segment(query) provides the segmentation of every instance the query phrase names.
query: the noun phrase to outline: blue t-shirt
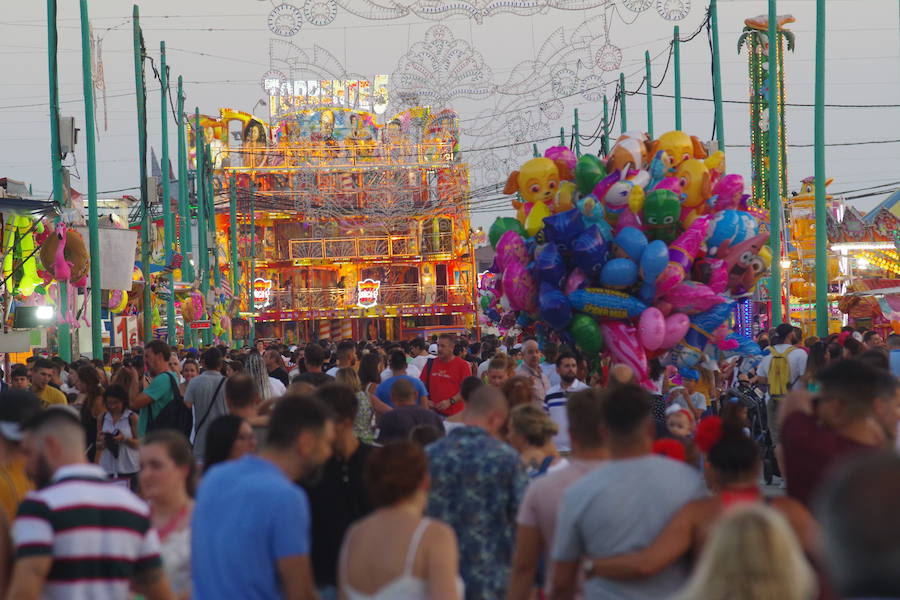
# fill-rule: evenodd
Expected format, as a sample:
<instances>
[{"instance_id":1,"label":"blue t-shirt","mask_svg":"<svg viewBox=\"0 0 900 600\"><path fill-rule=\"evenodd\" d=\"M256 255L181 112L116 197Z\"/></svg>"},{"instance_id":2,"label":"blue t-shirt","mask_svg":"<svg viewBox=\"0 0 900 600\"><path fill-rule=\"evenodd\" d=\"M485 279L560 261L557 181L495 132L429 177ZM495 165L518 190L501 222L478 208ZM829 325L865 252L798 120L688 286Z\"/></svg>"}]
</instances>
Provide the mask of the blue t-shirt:
<instances>
[{"instance_id":1,"label":"blue t-shirt","mask_svg":"<svg viewBox=\"0 0 900 600\"><path fill-rule=\"evenodd\" d=\"M892 373L895 377L900 377L900 349L891 349L889 355L890 368Z\"/></svg>"},{"instance_id":2,"label":"blue t-shirt","mask_svg":"<svg viewBox=\"0 0 900 600\"><path fill-rule=\"evenodd\" d=\"M277 560L294 556L308 555L310 551L310 514L307 496L299 486L295 485L272 463L253 455L246 455L240 459L216 465L203 477L197 496L193 514L191 542L193 598L228 600L274 600L282 598L277 568Z\"/></svg>"},{"instance_id":3,"label":"blue t-shirt","mask_svg":"<svg viewBox=\"0 0 900 600\"><path fill-rule=\"evenodd\" d=\"M391 400L391 390L395 382L402 379L405 379L411 382L418 392L417 400L421 403L422 398L428 395L428 391L420 379L409 376L404 374L391 377L379 384L376 389L376 396L383 402L393 407Z\"/></svg>"}]
</instances>

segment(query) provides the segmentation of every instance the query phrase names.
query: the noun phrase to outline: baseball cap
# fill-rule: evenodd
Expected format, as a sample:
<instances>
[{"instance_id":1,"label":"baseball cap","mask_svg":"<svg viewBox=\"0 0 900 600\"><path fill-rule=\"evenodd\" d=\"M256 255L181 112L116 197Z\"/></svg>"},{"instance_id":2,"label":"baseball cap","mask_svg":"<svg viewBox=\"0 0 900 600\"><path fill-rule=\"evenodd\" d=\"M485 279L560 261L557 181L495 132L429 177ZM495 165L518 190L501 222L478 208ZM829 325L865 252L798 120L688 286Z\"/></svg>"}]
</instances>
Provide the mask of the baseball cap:
<instances>
[{"instance_id":1,"label":"baseball cap","mask_svg":"<svg viewBox=\"0 0 900 600\"><path fill-rule=\"evenodd\" d=\"M16 389L8 389L0 394L0 433L5 439L16 442L22 440L23 436L22 425L41 412L41 404L36 395L29 391Z\"/></svg>"},{"instance_id":2,"label":"baseball cap","mask_svg":"<svg viewBox=\"0 0 900 600\"><path fill-rule=\"evenodd\" d=\"M428 351L430 354L437 355L438 351L438 347L436 343L432 343L429 347Z\"/></svg>"}]
</instances>

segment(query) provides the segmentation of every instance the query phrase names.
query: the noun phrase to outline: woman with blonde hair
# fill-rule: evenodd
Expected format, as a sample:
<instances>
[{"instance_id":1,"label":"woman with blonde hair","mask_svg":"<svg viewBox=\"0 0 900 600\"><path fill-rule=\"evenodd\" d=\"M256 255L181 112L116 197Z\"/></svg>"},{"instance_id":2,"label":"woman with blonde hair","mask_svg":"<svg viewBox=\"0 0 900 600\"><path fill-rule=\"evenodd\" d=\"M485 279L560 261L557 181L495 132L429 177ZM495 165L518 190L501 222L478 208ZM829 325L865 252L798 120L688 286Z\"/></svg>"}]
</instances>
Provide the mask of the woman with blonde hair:
<instances>
[{"instance_id":1,"label":"woman with blonde hair","mask_svg":"<svg viewBox=\"0 0 900 600\"><path fill-rule=\"evenodd\" d=\"M533 387L529 378L524 376L519 375L508 378L503 384L501 389L511 410L520 405L525 405L530 404L535 405L544 400L534 398Z\"/></svg>"},{"instance_id":2,"label":"woman with blonde hair","mask_svg":"<svg viewBox=\"0 0 900 600\"><path fill-rule=\"evenodd\" d=\"M358 399L358 409L354 425L354 433L361 441L371 444L375 437L374 424L374 411L368 393L362 389L361 379L353 367L344 367L338 369L335 375L335 382L351 389Z\"/></svg>"},{"instance_id":3,"label":"woman with blonde hair","mask_svg":"<svg viewBox=\"0 0 900 600\"><path fill-rule=\"evenodd\" d=\"M568 465L568 461L561 457L552 438L558 433L558 427L543 410L532 404L521 404L513 409L510 414L508 440L509 444L518 451L531 479L555 471Z\"/></svg>"},{"instance_id":4,"label":"woman with blonde hair","mask_svg":"<svg viewBox=\"0 0 900 600\"><path fill-rule=\"evenodd\" d=\"M719 523L712 533L693 574L677 600L812 600L817 592L816 578L787 520L776 511L763 504L747 504L733 508Z\"/></svg>"}]
</instances>

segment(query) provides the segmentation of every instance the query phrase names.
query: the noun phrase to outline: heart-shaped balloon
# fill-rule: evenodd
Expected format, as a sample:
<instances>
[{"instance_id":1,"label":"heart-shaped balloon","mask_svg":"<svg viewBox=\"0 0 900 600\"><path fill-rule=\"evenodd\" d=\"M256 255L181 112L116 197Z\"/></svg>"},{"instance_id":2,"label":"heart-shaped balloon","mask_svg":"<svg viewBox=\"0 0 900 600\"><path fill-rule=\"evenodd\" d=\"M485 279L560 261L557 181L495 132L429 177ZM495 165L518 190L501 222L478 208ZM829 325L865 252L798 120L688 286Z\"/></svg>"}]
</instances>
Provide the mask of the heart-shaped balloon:
<instances>
[{"instance_id":1,"label":"heart-shaped balloon","mask_svg":"<svg viewBox=\"0 0 900 600\"><path fill-rule=\"evenodd\" d=\"M677 345L683 339L690 327L690 320L688 316L682 313L674 313L665 319L665 334L662 340L660 347L665 348L671 348Z\"/></svg>"},{"instance_id":2,"label":"heart-shaped balloon","mask_svg":"<svg viewBox=\"0 0 900 600\"><path fill-rule=\"evenodd\" d=\"M637 331L639 340L645 349L650 350L655 350L661 347L666 335L666 322L665 318L660 310L654 307L648 307L642 314L639 320Z\"/></svg>"}]
</instances>

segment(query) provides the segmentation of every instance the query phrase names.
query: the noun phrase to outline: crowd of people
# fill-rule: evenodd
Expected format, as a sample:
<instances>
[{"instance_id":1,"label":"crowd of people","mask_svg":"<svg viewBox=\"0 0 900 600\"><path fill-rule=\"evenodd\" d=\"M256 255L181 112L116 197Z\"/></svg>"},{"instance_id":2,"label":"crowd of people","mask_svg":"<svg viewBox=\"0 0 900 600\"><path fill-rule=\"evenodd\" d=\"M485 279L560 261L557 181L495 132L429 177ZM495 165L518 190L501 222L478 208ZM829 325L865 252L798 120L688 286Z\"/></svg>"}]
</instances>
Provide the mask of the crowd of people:
<instances>
[{"instance_id":1,"label":"crowd of people","mask_svg":"<svg viewBox=\"0 0 900 600\"><path fill-rule=\"evenodd\" d=\"M649 363L653 389L640 388L629 366L595 360L556 342L486 336L480 340L448 334L399 342L313 341L298 347L270 341L243 348L175 349L156 339L117 364L38 357L7 369L0 398L0 596L7 598L287 599L406 600L530 600L584 598L710 600L900 599L900 457L896 456L900 415L900 335L846 329L825 339L805 338L797 328L784 324L756 336L763 355L704 360L696 370L676 369L660 357Z\"/></svg>"}]
</instances>

